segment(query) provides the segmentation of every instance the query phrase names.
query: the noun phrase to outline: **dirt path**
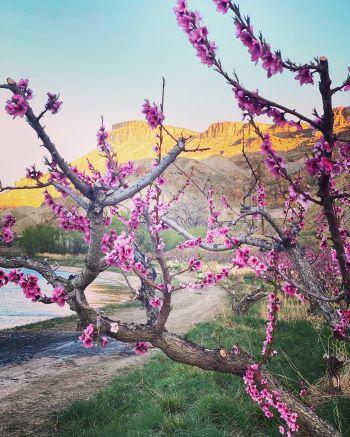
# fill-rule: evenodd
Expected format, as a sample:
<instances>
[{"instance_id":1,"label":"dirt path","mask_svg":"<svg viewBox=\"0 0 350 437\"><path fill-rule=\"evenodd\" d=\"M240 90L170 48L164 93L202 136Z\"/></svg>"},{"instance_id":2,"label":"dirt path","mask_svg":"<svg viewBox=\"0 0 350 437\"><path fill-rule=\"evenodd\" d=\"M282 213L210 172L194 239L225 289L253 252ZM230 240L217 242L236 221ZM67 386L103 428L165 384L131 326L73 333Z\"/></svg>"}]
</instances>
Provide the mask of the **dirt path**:
<instances>
[{"instance_id":1,"label":"dirt path","mask_svg":"<svg viewBox=\"0 0 350 437\"><path fill-rule=\"evenodd\" d=\"M1 395L0 414L0 436L46 436L56 433L52 426L52 417L59 411L66 408L72 402L89 398L109 383L112 378L122 371L127 371L138 365L142 365L149 357L135 356L131 346L112 340L103 352L100 348L84 349L77 341L78 334L75 330L75 323L71 321L55 329L49 329L38 332L27 332L23 330L10 336L0 336L0 352L3 356L2 365L0 361L0 391ZM209 320L223 311L225 291L217 287L209 287L198 293L187 291L177 292L173 298L173 310L167 324L167 328L181 334L200 321ZM145 321L144 310L137 308L127 308L119 311L116 317L122 321L141 323ZM9 352L12 347L16 354ZM121 278L114 277L117 281Z\"/></svg>"}]
</instances>

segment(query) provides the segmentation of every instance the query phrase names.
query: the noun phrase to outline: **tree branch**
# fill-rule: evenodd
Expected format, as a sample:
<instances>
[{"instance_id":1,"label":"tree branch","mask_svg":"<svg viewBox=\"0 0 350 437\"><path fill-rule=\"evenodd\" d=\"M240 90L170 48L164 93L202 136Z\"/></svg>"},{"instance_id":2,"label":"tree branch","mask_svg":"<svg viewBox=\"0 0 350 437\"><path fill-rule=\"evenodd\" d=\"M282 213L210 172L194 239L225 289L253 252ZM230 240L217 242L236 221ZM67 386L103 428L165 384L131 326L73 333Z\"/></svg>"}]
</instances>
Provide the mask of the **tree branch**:
<instances>
[{"instance_id":1,"label":"tree branch","mask_svg":"<svg viewBox=\"0 0 350 437\"><path fill-rule=\"evenodd\" d=\"M104 206L111 206L116 205L125 200L133 196L150 184L168 168L175 160L180 153L184 151L185 145L185 139L181 138L177 143L152 171L145 176L141 178L134 184L129 187L124 189L122 188L106 196L104 194L101 200L101 204Z\"/></svg>"}]
</instances>

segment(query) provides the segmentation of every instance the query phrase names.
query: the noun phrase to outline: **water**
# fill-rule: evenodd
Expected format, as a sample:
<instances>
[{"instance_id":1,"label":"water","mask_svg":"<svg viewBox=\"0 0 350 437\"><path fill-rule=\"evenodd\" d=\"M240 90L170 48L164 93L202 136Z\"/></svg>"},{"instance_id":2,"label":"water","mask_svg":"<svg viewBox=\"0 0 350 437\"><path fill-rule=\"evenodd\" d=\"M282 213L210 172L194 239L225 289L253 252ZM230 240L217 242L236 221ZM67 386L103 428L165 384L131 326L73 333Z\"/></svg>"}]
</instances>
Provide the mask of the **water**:
<instances>
[{"instance_id":1,"label":"water","mask_svg":"<svg viewBox=\"0 0 350 437\"><path fill-rule=\"evenodd\" d=\"M65 307L60 307L56 304L45 305L45 304L33 302L25 297L22 290L19 286L10 283L0 289L0 329L10 328L18 326L41 321L57 317L65 317L74 314L66 303ZM130 299L130 294L127 293L125 287L117 286L111 281L99 279L87 289L86 295L90 305L95 308L109 303L116 303L123 302ZM29 269L20 269L24 274L35 274L39 279L39 285L44 294L50 296L52 292L52 286L39 274ZM70 274L69 272L56 272L63 277L68 278Z\"/></svg>"}]
</instances>

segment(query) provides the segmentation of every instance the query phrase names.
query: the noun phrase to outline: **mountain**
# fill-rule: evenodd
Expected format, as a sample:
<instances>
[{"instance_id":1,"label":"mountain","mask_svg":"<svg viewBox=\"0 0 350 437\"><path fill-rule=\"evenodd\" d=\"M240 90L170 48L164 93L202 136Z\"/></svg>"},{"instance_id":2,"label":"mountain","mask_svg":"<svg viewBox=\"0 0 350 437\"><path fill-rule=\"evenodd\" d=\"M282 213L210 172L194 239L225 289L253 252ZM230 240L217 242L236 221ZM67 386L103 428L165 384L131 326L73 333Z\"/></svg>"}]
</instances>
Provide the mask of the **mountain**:
<instances>
[{"instance_id":1,"label":"mountain","mask_svg":"<svg viewBox=\"0 0 350 437\"><path fill-rule=\"evenodd\" d=\"M253 154L259 150L260 140L253 131L243 130L243 122L219 122L211 125L203 132L199 132L188 129L170 126L166 126L167 130L175 137L184 136L193 138L191 145L192 149L198 148L207 150L181 154L181 167L185 166L189 170L195 166L194 173L204 181L210 176L212 180L218 179L218 184L227 186L223 190L232 192L239 191L238 182L246 183L249 176L246 166L241 156L242 144L244 144L247 152ZM155 143L156 131L151 130L145 121L128 121L113 125L110 134L110 142L114 150L118 154L119 162L136 161L138 166L137 175L143 174L149 166L154 154L152 147ZM260 130L270 134L274 148L284 153L289 161L295 162L294 167L300 167L301 162L297 163L306 151L310 151L316 139L312 129L305 127L300 133L289 127L283 128L273 126L269 124L259 123ZM36 190L18 190L2 193L0 197L0 209L31 206L35 208L42 204L43 198L41 189ZM81 170L87 170L89 160L99 171L104 171L104 161L97 149L71 163ZM340 107L335 109L335 128L337 132L350 133L350 107ZM174 145L174 141L167 135L165 135L164 150L168 150ZM31 184L28 180L22 179L15 184L21 186Z\"/></svg>"}]
</instances>

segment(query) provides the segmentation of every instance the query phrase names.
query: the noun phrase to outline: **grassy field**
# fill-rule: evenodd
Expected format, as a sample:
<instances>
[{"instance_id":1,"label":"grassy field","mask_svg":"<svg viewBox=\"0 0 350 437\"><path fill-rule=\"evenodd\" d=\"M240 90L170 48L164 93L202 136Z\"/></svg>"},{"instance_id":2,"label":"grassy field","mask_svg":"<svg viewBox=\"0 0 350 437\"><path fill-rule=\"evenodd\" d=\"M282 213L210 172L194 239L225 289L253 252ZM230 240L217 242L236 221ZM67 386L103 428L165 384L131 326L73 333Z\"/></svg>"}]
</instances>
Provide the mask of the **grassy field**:
<instances>
[{"instance_id":1,"label":"grassy field","mask_svg":"<svg viewBox=\"0 0 350 437\"><path fill-rule=\"evenodd\" d=\"M169 436L213 437L230 436L278 436L276 421L265 419L262 413L250 400L245 393L243 384L239 377L211 372L207 372L188 366L174 363L162 354L157 354L142 368L134 370L116 378L108 389L101 392L92 400L75 404L68 410L55 419L55 428L60 429L60 435L72 437L89 436L103 437L112 436L134 437ZM344 436L350 436L350 398L328 395L324 389L324 366L322 357L325 352L330 352L329 347L341 350L342 346L329 341L331 333L317 322L305 320L305 310L302 318L299 310L294 310L294 305L289 302L281 313L276 342L277 355L269 365L270 370L281 378L289 387L299 393L301 379L309 386L308 402L314 406L321 416L326 418L342 430ZM230 348L236 343L258 355L260 351L265 329L264 310L258 305L246 316L240 317L224 316L215 322L198 325L187 334L188 338L209 347L223 346ZM343 349L343 353L349 353Z\"/></svg>"}]
</instances>

